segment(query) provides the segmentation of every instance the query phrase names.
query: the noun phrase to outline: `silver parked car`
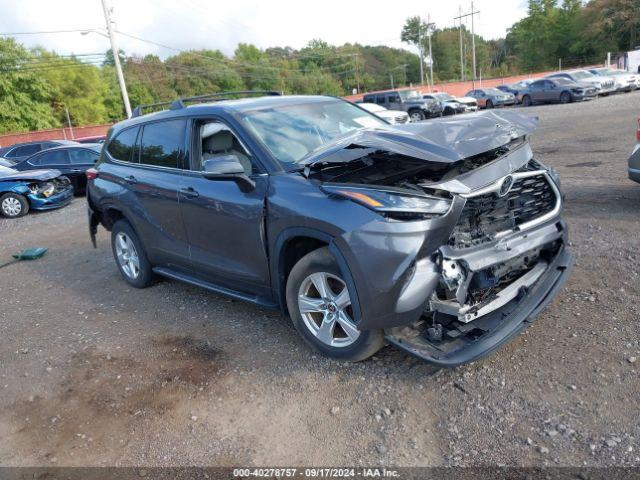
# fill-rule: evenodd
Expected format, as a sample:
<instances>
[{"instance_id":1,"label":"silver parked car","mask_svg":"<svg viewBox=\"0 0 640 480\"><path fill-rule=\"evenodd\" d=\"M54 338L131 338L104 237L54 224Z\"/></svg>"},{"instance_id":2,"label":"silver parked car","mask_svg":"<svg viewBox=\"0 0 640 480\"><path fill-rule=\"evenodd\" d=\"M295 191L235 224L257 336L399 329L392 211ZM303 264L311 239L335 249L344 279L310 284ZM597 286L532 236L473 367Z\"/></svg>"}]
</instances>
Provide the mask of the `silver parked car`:
<instances>
[{"instance_id":1,"label":"silver parked car","mask_svg":"<svg viewBox=\"0 0 640 480\"><path fill-rule=\"evenodd\" d=\"M408 123L410 118L407 112L396 110L390 110L380 105L373 103L358 103L357 105L392 124L401 124Z\"/></svg>"}]
</instances>

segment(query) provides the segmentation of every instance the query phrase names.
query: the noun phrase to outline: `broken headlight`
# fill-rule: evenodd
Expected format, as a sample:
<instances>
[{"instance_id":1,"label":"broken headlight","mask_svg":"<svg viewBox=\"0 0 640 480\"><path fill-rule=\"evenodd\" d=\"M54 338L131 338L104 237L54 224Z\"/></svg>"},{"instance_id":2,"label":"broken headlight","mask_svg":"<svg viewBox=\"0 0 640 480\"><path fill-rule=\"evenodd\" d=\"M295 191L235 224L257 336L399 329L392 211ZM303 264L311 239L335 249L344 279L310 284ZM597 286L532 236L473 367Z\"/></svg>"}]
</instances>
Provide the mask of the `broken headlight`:
<instances>
[{"instance_id":1,"label":"broken headlight","mask_svg":"<svg viewBox=\"0 0 640 480\"><path fill-rule=\"evenodd\" d=\"M50 182L46 182L39 185L38 186L38 191L37 189L38 194L40 194L45 197L50 197L55 191L55 186L54 184Z\"/></svg>"},{"instance_id":2,"label":"broken headlight","mask_svg":"<svg viewBox=\"0 0 640 480\"><path fill-rule=\"evenodd\" d=\"M385 190L337 186L323 186L322 189L328 193L342 197L353 201L380 213L400 217L407 216L427 218L433 216L443 215L448 211L451 205L451 200L425 195L413 195L408 193Z\"/></svg>"}]
</instances>

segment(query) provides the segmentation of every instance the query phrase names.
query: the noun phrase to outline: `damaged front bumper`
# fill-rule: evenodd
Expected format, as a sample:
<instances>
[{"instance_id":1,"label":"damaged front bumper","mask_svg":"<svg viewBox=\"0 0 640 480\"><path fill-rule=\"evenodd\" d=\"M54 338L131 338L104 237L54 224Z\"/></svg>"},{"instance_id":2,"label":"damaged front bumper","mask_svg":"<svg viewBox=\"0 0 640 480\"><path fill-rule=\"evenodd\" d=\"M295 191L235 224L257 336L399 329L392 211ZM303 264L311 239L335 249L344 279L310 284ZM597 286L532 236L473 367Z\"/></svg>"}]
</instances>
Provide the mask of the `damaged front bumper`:
<instances>
[{"instance_id":1,"label":"damaged front bumper","mask_svg":"<svg viewBox=\"0 0 640 480\"><path fill-rule=\"evenodd\" d=\"M426 322L408 327L392 329L386 332L386 338L389 343L427 362L440 367L454 367L477 360L493 352L530 325L535 318L553 299L569 276L572 265L572 258L566 249L562 248L542 272L534 283L520 289L517 295L502 306L469 323L455 321L448 324L443 331L439 332L441 339L435 341L429 338L429 326Z\"/></svg>"}]
</instances>

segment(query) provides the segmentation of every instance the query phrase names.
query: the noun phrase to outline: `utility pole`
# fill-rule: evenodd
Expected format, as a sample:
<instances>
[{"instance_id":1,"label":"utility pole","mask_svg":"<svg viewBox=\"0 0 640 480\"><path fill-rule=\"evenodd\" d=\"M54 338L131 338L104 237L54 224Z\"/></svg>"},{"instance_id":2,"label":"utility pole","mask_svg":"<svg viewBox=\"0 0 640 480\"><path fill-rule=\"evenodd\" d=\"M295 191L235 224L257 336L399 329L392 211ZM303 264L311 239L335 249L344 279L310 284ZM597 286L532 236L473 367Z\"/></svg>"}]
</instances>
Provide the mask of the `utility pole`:
<instances>
[{"instance_id":1,"label":"utility pole","mask_svg":"<svg viewBox=\"0 0 640 480\"><path fill-rule=\"evenodd\" d=\"M475 82L477 77L476 58L475 39L474 20L474 16L480 13L479 11L475 11L474 9L473 0L471 3L471 12L466 14L459 13L461 14L457 17L454 17L454 20L459 18L461 23L463 18L471 15L471 24L472 46L472 57L473 71L472 75L473 83L473 88L475 88Z\"/></svg>"},{"instance_id":2,"label":"utility pole","mask_svg":"<svg viewBox=\"0 0 640 480\"><path fill-rule=\"evenodd\" d=\"M563 59L559 58L558 69L558 71L562 71L562 60Z\"/></svg>"},{"instance_id":3,"label":"utility pole","mask_svg":"<svg viewBox=\"0 0 640 480\"><path fill-rule=\"evenodd\" d=\"M462 8L463 7L459 6L459 17L457 17L459 20L459 26L460 48L460 59L461 77L461 81L465 81L464 65L463 46L463 42L462 19Z\"/></svg>"},{"instance_id":4,"label":"utility pole","mask_svg":"<svg viewBox=\"0 0 640 480\"><path fill-rule=\"evenodd\" d=\"M422 30L422 22L421 17L418 17L418 40L420 56L420 83L424 85L424 61L423 50L421 30Z\"/></svg>"},{"instance_id":5,"label":"utility pole","mask_svg":"<svg viewBox=\"0 0 640 480\"><path fill-rule=\"evenodd\" d=\"M434 83L433 78L433 66L432 43L432 35L433 31L431 22L430 21L430 14L428 14L427 27L427 32L429 43L429 48L430 70L430 85L431 83L430 92L433 88Z\"/></svg>"},{"instance_id":6,"label":"utility pole","mask_svg":"<svg viewBox=\"0 0 640 480\"><path fill-rule=\"evenodd\" d=\"M112 21L110 15L110 10L107 5L107 0L101 0L102 2L108 34L110 41L117 76L127 117L130 118L132 114L130 103L122 70L119 57L119 52L113 30Z\"/></svg>"},{"instance_id":7,"label":"utility pole","mask_svg":"<svg viewBox=\"0 0 640 480\"><path fill-rule=\"evenodd\" d=\"M360 91L360 83L359 66L358 57L359 59L359 55L357 52L355 55L354 53L355 65L355 71L357 87L357 92L359 95Z\"/></svg>"},{"instance_id":8,"label":"utility pole","mask_svg":"<svg viewBox=\"0 0 640 480\"><path fill-rule=\"evenodd\" d=\"M394 80L393 75L394 74L390 73L391 88L393 91L394 87Z\"/></svg>"}]
</instances>

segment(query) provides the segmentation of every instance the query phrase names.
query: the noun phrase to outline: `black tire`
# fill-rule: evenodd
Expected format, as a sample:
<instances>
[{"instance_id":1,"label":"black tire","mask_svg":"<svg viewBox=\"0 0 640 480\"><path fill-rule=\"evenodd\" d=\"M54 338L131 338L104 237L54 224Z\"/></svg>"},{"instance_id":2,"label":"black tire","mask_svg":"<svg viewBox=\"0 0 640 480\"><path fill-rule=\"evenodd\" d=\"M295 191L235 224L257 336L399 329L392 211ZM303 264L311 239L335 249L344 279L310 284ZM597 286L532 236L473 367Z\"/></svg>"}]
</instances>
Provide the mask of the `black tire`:
<instances>
[{"instance_id":1,"label":"black tire","mask_svg":"<svg viewBox=\"0 0 640 480\"><path fill-rule=\"evenodd\" d=\"M307 343L315 350L333 359L355 362L364 360L375 354L384 344L384 338L382 330L372 330L360 331L355 340L343 339L352 343L339 346L333 346L321 340L306 322L301 312L298 298L301 291L309 281L309 277L313 274L325 274L337 283L342 282L342 275L337 263L327 247L325 247L311 252L298 261L291 271L287 280L286 291L286 298L289 314L297 331ZM331 334L333 339L334 334L338 336L342 333L349 336L341 326L344 322L334 321L335 327ZM319 324L323 325L326 321L326 317L329 313L328 304L334 302L327 302L324 316L325 320L319 319ZM345 312L349 315L349 307L338 312ZM344 282L342 288L347 288ZM329 296L336 295L334 291ZM321 301L321 295L316 298ZM341 341L339 337L336 341ZM320 313L316 315L324 315Z\"/></svg>"},{"instance_id":2,"label":"black tire","mask_svg":"<svg viewBox=\"0 0 640 480\"><path fill-rule=\"evenodd\" d=\"M444 115L447 116L453 115L455 114L455 110L454 109L450 107L446 107L443 112Z\"/></svg>"},{"instance_id":3,"label":"black tire","mask_svg":"<svg viewBox=\"0 0 640 480\"><path fill-rule=\"evenodd\" d=\"M524 95L522 101L523 105L526 107L528 107L532 105L532 100L530 96L528 95Z\"/></svg>"},{"instance_id":4,"label":"black tire","mask_svg":"<svg viewBox=\"0 0 640 480\"><path fill-rule=\"evenodd\" d=\"M565 104L566 104L571 102L572 98L569 92L562 92L560 96L560 103Z\"/></svg>"},{"instance_id":5,"label":"black tire","mask_svg":"<svg viewBox=\"0 0 640 480\"><path fill-rule=\"evenodd\" d=\"M10 192L0 196L0 213L7 218L18 218L27 214L30 207L28 200L22 195Z\"/></svg>"},{"instance_id":6,"label":"black tire","mask_svg":"<svg viewBox=\"0 0 640 480\"><path fill-rule=\"evenodd\" d=\"M414 109L409 112L410 120L411 122L415 122L425 120L426 117L423 111L418 109Z\"/></svg>"},{"instance_id":7,"label":"black tire","mask_svg":"<svg viewBox=\"0 0 640 480\"><path fill-rule=\"evenodd\" d=\"M494 106L492 100L487 100L485 104L485 108L487 109L491 109L495 107Z\"/></svg>"},{"instance_id":8,"label":"black tire","mask_svg":"<svg viewBox=\"0 0 640 480\"><path fill-rule=\"evenodd\" d=\"M121 219L114 224L111 233L111 242L112 250L116 264L121 274L127 283L136 288L144 288L153 284L157 276L153 273L151 265L147 258L146 252L143 246L134 230L127 220ZM120 241L121 235L132 243L137 256L138 264L137 274L133 275L128 273L127 269L119 257L118 248L115 243Z\"/></svg>"}]
</instances>

